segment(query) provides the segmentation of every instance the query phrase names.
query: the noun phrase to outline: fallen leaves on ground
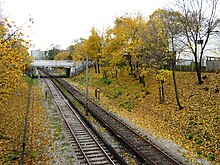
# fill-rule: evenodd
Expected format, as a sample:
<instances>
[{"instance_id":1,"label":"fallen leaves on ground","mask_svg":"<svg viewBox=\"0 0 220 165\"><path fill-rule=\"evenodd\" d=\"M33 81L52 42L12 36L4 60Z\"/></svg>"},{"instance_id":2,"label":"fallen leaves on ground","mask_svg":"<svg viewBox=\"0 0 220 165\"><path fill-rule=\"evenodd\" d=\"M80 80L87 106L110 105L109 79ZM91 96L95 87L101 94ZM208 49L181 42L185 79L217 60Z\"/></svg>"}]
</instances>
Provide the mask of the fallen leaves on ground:
<instances>
[{"instance_id":1,"label":"fallen leaves on ground","mask_svg":"<svg viewBox=\"0 0 220 165\"><path fill-rule=\"evenodd\" d=\"M145 78L147 87L143 87L136 79L129 76L127 70L121 70L119 78L112 78L109 73L108 82L102 80L102 74L97 74L90 68L89 77L89 93L91 97L94 97L94 88L101 88L101 99L97 100L105 107L121 116L130 120L134 124L159 137L161 136L169 139L175 142L187 150L189 159L193 159L195 154L198 157L205 157L209 160L218 163L220 162L220 111L220 74L214 73L206 73L206 78L201 86L196 83L196 73L188 72L176 72L176 73L180 102L184 109L180 110L177 108L172 77L168 77L164 84L165 92L165 104L159 104L158 87L154 73L150 74ZM84 73L74 77L68 81L72 82L80 88L85 90L85 73Z\"/></svg>"},{"instance_id":2,"label":"fallen leaves on ground","mask_svg":"<svg viewBox=\"0 0 220 165\"><path fill-rule=\"evenodd\" d=\"M22 78L18 83L17 92L14 92L4 104L0 108L0 164L19 164L20 157L21 153L21 141L23 137L24 125L25 112L27 107L28 97L29 83ZM50 129L48 125L47 115L43 106L44 96L43 98L41 87L36 82L31 89L30 106L28 117L27 134L24 159L24 164L30 164L32 161L32 164L49 164L49 158L46 153L45 149L49 146L51 141L50 136Z\"/></svg>"}]
</instances>

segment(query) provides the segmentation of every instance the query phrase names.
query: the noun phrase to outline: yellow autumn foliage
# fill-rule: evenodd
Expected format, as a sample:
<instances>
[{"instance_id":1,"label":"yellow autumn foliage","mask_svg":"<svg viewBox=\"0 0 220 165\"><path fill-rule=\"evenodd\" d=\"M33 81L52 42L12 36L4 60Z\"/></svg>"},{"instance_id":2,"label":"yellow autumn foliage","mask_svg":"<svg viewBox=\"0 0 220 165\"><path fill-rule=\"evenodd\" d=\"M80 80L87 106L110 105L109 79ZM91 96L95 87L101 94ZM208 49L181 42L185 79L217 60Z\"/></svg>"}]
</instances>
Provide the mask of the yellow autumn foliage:
<instances>
[{"instance_id":1,"label":"yellow autumn foliage","mask_svg":"<svg viewBox=\"0 0 220 165\"><path fill-rule=\"evenodd\" d=\"M55 56L55 60L72 60L72 52L68 51L62 51Z\"/></svg>"},{"instance_id":2,"label":"yellow autumn foliage","mask_svg":"<svg viewBox=\"0 0 220 165\"><path fill-rule=\"evenodd\" d=\"M158 70L156 75L156 79L157 79L159 84L161 85L161 82L165 82L167 78L167 77L171 76L170 77L172 76L172 72L170 70L162 69L160 70Z\"/></svg>"},{"instance_id":3,"label":"yellow autumn foliage","mask_svg":"<svg viewBox=\"0 0 220 165\"><path fill-rule=\"evenodd\" d=\"M9 23L5 22L3 22L4 20L3 19L0 23L0 105L2 105L4 101L6 101L10 94L15 91L19 79L23 74L23 72L28 65L30 61L30 57L27 50L28 48L28 43L19 36L23 36L22 35L21 33L15 34L12 36L10 36L9 32L5 25L6 23L8 28L9 26L10 28Z\"/></svg>"},{"instance_id":4,"label":"yellow autumn foliage","mask_svg":"<svg viewBox=\"0 0 220 165\"><path fill-rule=\"evenodd\" d=\"M19 94L13 93L8 97L8 100L4 101L4 104L0 106L0 164L19 164L21 148L21 141L23 137L24 127L24 122L28 99L29 90L30 88L29 83L22 78L18 80L17 91L18 89ZM50 131L50 124L48 119L48 115L43 107L44 97L42 92L41 83L33 83L30 94L30 105L28 114L27 131L26 139L25 144L26 144L25 149L24 164L50 164L50 160L44 149L52 145L53 138ZM24 79L28 79L27 77Z\"/></svg>"},{"instance_id":5,"label":"yellow autumn foliage","mask_svg":"<svg viewBox=\"0 0 220 165\"><path fill-rule=\"evenodd\" d=\"M173 87L173 80L169 73L167 74L163 73L163 78L167 79L164 83L165 93L165 100L164 104L159 104L158 88L156 75L158 70L146 69L143 74L145 75L147 87L143 87L135 78L129 77L126 69L121 72L121 76L117 78L109 78L111 82L109 85L102 82L101 75L94 74L94 70L90 70L90 78L89 82L90 96L94 96L94 88L100 87L101 91L101 99L99 101L101 105L128 120L132 123L141 128L154 135L158 138L162 137L173 141L183 148L187 150L187 157L192 161L196 157L205 157L214 163L218 164L220 161L220 154L219 150L220 140L220 116L219 112L220 108L220 94L219 90L220 74L212 73L206 73L207 77L205 82L201 85L197 85L196 78L195 80L196 73L188 72L177 72L176 75L179 92L180 100L184 108L179 110L175 102L175 93ZM82 88L85 88L85 84L82 77L86 77L83 72L82 74L72 78L75 86L76 84Z\"/></svg>"}]
</instances>

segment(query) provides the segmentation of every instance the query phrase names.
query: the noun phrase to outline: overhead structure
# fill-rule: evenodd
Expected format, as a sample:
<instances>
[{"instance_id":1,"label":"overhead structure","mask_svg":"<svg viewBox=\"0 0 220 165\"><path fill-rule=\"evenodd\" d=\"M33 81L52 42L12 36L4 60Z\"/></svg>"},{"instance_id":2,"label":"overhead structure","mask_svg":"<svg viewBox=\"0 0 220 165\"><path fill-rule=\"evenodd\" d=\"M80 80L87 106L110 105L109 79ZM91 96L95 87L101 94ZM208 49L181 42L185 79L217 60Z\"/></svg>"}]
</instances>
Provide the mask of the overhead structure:
<instances>
[{"instance_id":1,"label":"overhead structure","mask_svg":"<svg viewBox=\"0 0 220 165\"><path fill-rule=\"evenodd\" d=\"M84 69L84 62L74 62L71 60L35 60L31 63L31 67L34 68L65 68L66 72L66 75L70 77L76 74L80 71Z\"/></svg>"}]
</instances>

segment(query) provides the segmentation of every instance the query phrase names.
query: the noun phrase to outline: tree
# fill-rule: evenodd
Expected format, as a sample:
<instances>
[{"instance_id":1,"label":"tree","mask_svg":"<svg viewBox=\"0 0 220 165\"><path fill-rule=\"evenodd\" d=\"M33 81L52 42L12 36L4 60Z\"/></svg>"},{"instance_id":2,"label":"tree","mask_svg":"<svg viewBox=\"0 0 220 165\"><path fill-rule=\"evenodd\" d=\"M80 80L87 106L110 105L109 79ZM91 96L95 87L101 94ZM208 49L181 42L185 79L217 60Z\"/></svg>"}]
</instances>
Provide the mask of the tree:
<instances>
[{"instance_id":1,"label":"tree","mask_svg":"<svg viewBox=\"0 0 220 165\"><path fill-rule=\"evenodd\" d=\"M27 50L28 50L29 44L28 42L22 39L23 34L18 30L14 31L13 33L9 33L11 27L12 27L10 23L5 19L1 16L0 23L0 105L2 105L4 101L8 98L11 93L14 92L19 82L19 80L23 74L23 72L28 66L31 60Z\"/></svg>"},{"instance_id":2,"label":"tree","mask_svg":"<svg viewBox=\"0 0 220 165\"><path fill-rule=\"evenodd\" d=\"M165 99L164 82L165 84L166 78L166 77L170 75L170 71L168 70L160 69L162 70L157 71L157 73L156 77L158 82L159 88L159 97L160 95L159 99L160 103L164 103Z\"/></svg>"},{"instance_id":3,"label":"tree","mask_svg":"<svg viewBox=\"0 0 220 165\"><path fill-rule=\"evenodd\" d=\"M60 46L58 45L54 46L56 45L50 45L52 46L52 50L51 48L48 52L48 57L46 57L50 60L53 60L57 54L61 51L60 48Z\"/></svg>"},{"instance_id":4,"label":"tree","mask_svg":"<svg viewBox=\"0 0 220 165\"><path fill-rule=\"evenodd\" d=\"M176 97L176 101L179 108L180 109L182 109L183 108L180 103L179 99L177 86L176 79L175 70L177 59L178 59L177 56L176 52L182 50L181 44L178 41L179 34L183 31L183 27L181 23L182 17L182 15L178 12L164 10L164 18L162 19L163 23L165 26L165 33L166 31L168 38L169 36L169 49L166 54L169 60L170 61L171 61L172 70L172 74L174 86L175 93Z\"/></svg>"},{"instance_id":5,"label":"tree","mask_svg":"<svg viewBox=\"0 0 220 165\"><path fill-rule=\"evenodd\" d=\"M179 108L180 109L182 109L179 99L177 86L175 73L175 69L177 57L176 56L176 52L181 50L182 49L181 45L177 40L177 39L182 31L182 25L181 23L182 17L180 13L169 10L158 9L150 16L150 20L148 22L148 27L151 33L147 34L151 41L152 41L149 45L149 46L153 52L152 51L154 59L156 57L155 62L156 60L157 64L162 65L166 64L171 65L174 88L176 97L176 101ZM162 76L162 80L158 81L159 82L159 86L162 86L162 103L163 101L163 91L164 75L160 73L164 73L165 72L158 71L157 77L161 78ZM163 55L159 55L159 58L157 53L161 53ZM153 36L151 35L154 34Z\"/></svg>"},{"instance_id":6,"label":"tree","mask_svg":"<svg viewBox=\"0 0 220 165\"><path fill-rule=\"evenodd\" d=\"M96 73L100 73L100 60L102 52L103 46L103 42L104 42L103 38L99 35L97 30L93 27L92 26L91 33L91 34L87 40L85 40L84 45L86 56L90 57L88 58L95 61L94 67L95 65L95 71Z\"/></svg>"},{"instance_id":7,"label":"tree","mask_svg":"<svg viewBox=\"0 0 220 165\"><path fill-rule=\"evenodd\" d=\"M85 49L83 45L85 41L85 39L81 38L80 39L74 40L74 45L73 43L74 50L72 54L72 59L77 62L80 61L84 61L85 59Z\"/></svg>"},{"instance_id":8,"label":"tree","mask_svg":"<svg viewBox=\"0 0 220 165\"><path fill-rule=\"evenodd\" d=\"M218 0L176 0L175 6L179 9L178 10L183 16L182 24L183 26L182 38L183 38L181 42L185 45L188 50L193 54L195 63L198 82L198 84L202 84L203 82L201 76L202 64L202 60L204 53L206 49L206 46L210 38L213 34L213 29L218 25L219 21L217 17L218 12L217 10Z\"/></svg>"},{"instance_id":9,"label":"tree","mask_svg":"<svg viewBox=\"0 0 220 165\"><path fill-rule=\"evenodd\" d=\"M71 45L66 49L69 50L70 52L74 52L75 48L74 45Z\"/></svg>"},{"instance_id":10,"label":"tree","mask_svg":"<svg viewBox=\"0 0 220 165\"><path fill-rule=\"evenodd\" d=\"M114 27L108 29L106 33L106 44L104 50L107 59L108 58L109 59L109 63L113 66L119 66L126 63L127 62L130 69L130 75L135 76L138 71L139 66L142 61L143 54L145 53L145 46L140 34L140 33L145 27L146 22L145 21L141 15L137 15L133 17L128 15L127 15L116 18Z\"/></svg>"},{"instance_id":11,"label":"tree","mask_svg":"<svg viewBox=\"0 0 220 165\"><path fill-rule=\"evenodd\" d=\"M148 66L153 67L162 68L165 64L165 53L169 46L169 37L165 31L165 26L163 23L161 18L164 12L164 10L158 9L150 15L149 19L146 24L146 32L143 33L142 36L146 45L147 49L147 52L148 56L146 57L146 61L148 64Z\"/></svg>"},{"instance_id":12,"label":"tree","mask_svg":"<svg viewBox=\"0 0 220 165\"><path fill-rule=\"evenodd\" d=\"M56 55L54 59L57 60L72 60L72 52L67 50L68 51L61 51Z\"/></svg>"}]
</instances>

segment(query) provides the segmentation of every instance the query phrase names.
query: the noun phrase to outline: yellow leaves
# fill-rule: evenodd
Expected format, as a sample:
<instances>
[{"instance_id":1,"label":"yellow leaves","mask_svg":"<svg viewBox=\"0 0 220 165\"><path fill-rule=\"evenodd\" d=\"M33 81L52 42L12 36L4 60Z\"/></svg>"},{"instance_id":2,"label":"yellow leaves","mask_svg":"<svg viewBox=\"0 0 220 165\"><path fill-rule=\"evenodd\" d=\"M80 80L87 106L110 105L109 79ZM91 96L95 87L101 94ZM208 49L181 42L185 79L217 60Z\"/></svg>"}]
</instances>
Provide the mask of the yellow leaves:
<instances>
[{"instance_id":1,"label":"yellow leaves","mask_svg":"<svg viewBox=\"0 0 220 165\"><path fill-rule=\"evenodd\" d=\"M15 94L11 96L7 96L10 100L4 102L4 104L0 105L0 110L1 108L0 114L2 114L4 115L0 116L1 123L0 121L0 131L4 133L5 134L5 138L2 140L2 144L0 144L0 148L3 148L0 151L1 156L3 153L8 151L12 151L13 148L19 148L20 143L19 139L20 140L22 125L23 120L24 110L26 106L26 100L27 96L26 91L27 93L27 88L20 88L23 86L19 86L18 88L20 91L21 95L19 96L14 93ZM22 83L26 83L23 81L19 82ZM21 99L19 98L23 97L23 99ZM1 165L1 161L0 159L0 163Z\"/></svg>"},{"instance_id":2,"label":"yellow leaves","mask_svg":"<svg viewBox=\"0 0 220 165\"><path fill-rule=\"evenodd\" d=\"M0 103L1 103L6 100L7 100L7 98L16 87L18 85L18 81L22 75L22 74L24 70L27 65L27 61L26 60L28 57L28 53L27 49L24 45L24 40L19 37L19 35L7 39L9 40L4 40L3 35L7 38L9 34L6 33L8 33L6 27L2 26L0 26L0 82L1 86L0 91L1 95L0 96ZM11 25L6 21L6 25L10 28Z\"/></svg>"},{"instance_id":3,"label":"yellow leaves","mask_svg":"<svg viewBox=\"0 0 220 165\"><path fill-rule=\"evenodd\" d=\"M161 83L163 83L169 78L172 76L172 72L168 70L163 69L159 70L152 68L145 68L141 70L141 76L143 75L148 77L152 77L152 79L156 79L158 84L161 85Z\"/></svg>"},{"instance_id":4,"label":"yellow leaves","mask_svg":"<svg viewBox=\"0 0 220 165\"><path fill-rule=\"evenodd\" d=\"M9 100L5 101L4 104L0 105L0 135L3 131L5 138L1 139L0 137L0 155L5 156L5 162L0 158L0 164L18 164L18 160L12 161L9 156L14 149L18 150L20 152L21 139L23 134L24 116L25 110L27 105L27 101L29 86L27 82L21 79L17 86L17 89L20 94L19 96L15 93L9 97ZM25 152L25 164L30 164L30 159L33 164L43 164L43 162L49 165L49 162L46 163L45 159L49 159L44 152L46 147L50 146L51 137L49 137L50 131L49 125L47 120L45 116L47 115L43 107L42 108L43 97L41 88L36 84L32 87L31 98L31 107L29 111L26 143ZM37 153L36 157L31 160L33 151Z\"/></svg>"},{"instance_id":5,"label":"yellow leaves","mask_svg":"<svg viewBox=\"0 0 220 165\"><path fill-rule=\"evenodd\" d=\"M159 70L156 76L157 80L161 81L165 81L167 76L171 76L172 72L170 70L162 69L160 70Z\"/></svg>"},{"instance_id":6,"label":"yellow leaves","mask_svg":"<svg viewBox=\"0 0 220 165\"><path fill-rule=\"evenodd\" d=\"M156 72L156 70L152 68L143 68L141 71L141 77L142 75L147 76L151 75L151 74Z\"/></svg>"},{"instance_id":7,"label":"yellow leaves","mask_svg":"<svg viewBox=\"0 0 220 165\"><path fill-rule=\"evenodd\" d=\"M64 51L59 53L58 53L55 58L55 60L71 60L72 58L71 54L73 54L69 51Z\"/></svg>"},{"instance_id":8,"label":"yellow leaves","mask_svg":"<svg viewBox=\"0 0 220 165\"><path fill-rule=\"evenodd\" d=\"M97 86L98 84L101 89L103 94L100 100L99 100L103 106L134 123L134 124L143 129L154 134L159 137L162 136L175 142L182 146L183 148L187 149L188 157L191 158L193 154L201 157L205 157L210 153L216 157L216 162L220 162L220 154L216 144L220 143L219 139L220 135L219 131L220 129L220 116L219 112L220 106L220 93L214 93L215 84L220 82L220 74L208 73L206 81L200 86L196 85L198 83L194 79L196 73L188 72L176 72L176 76L178 85L181 102L184 106L184 110L177 110L176 108L174 91L172 82L171 72L165 70L149 69L147 68L142 70L142 75L144 75L146 79L146 83L150 94L146 95L142 86L134 79L127 77L127 70L117 70L122 73L117 80L111 78L112 83L108 87L102 86L97 81L102 78L91 71L90 83ZM158 88L156 76L157 73L160 74L159 80L165 80L164 87L166 90L165 94L166 96L166 100L164 104L158 104ZM120 105L121 103L132 101L134 105L133 109L129 113L127 108ZM121 90L121 95L115 99L111 99L114 92L119 89L118 85L120 85L120 89L125 88L127 90ZM74 78L74 84L79 83L85 75L79 75ZM207 87L210 91L205 91L203 87ZM132 100L133 96L138 96L138 98Z\"/></svg>"},{"instance_id":9,"label":"yellow leaves","mask_svg":"<svg viewBox=\"0 0 220 165\"><path fill-rule=\"evenodd\" d=\"M89 57L90 59L95 60L99 60L99 59L101 56L101 52L104 44L103 37L99 35L98 31L93 27L91 30L91 34L87 40L85 40L85 42L83 44L84 51L85 55Z\"/></svg>"}]
</instances>

